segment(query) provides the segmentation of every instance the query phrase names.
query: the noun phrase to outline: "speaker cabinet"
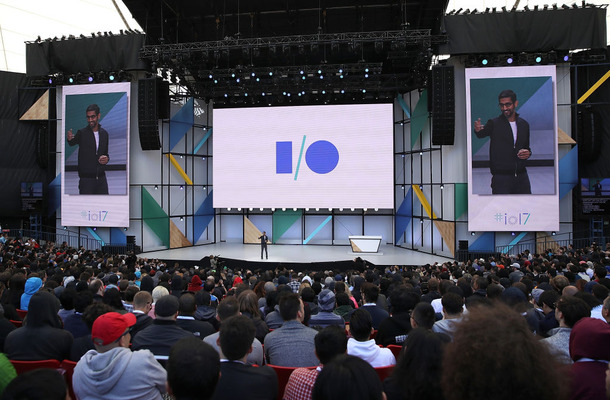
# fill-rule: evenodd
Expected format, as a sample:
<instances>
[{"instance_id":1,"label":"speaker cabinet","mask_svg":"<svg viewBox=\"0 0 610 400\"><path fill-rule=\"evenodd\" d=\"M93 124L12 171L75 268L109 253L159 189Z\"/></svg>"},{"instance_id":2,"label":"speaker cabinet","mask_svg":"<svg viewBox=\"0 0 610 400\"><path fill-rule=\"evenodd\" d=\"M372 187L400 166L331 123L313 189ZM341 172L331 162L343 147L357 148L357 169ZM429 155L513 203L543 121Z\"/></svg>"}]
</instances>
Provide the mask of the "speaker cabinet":
<instances>
[{"instance_id":1,"label":"speaker cabinet","mask_svg":"<svg viewBox=\"0 0 610 400\"><path fill-rule=\"evenodd\" d=\"M430 107L432 115L432 145L453 145L455 132L455 103L454 80L454 67L446 65L437 65L432 68L429 93L430 97Z\"/></svg>"},{"instance_id":2,"label":"speaker cabinet","mask_svg":"<svg viewBox=\"0 0 610 400\"><path fill-rule=\"evenodd\" d=\"M164 81L160 78L150 78L148 79L140 79L138 82L138 126L141 146L142 150L157 150L161 149L161 144L159 136L159 119L168 119L170 114L169 105L169 83Z\"/></svg>"}]
</instances>

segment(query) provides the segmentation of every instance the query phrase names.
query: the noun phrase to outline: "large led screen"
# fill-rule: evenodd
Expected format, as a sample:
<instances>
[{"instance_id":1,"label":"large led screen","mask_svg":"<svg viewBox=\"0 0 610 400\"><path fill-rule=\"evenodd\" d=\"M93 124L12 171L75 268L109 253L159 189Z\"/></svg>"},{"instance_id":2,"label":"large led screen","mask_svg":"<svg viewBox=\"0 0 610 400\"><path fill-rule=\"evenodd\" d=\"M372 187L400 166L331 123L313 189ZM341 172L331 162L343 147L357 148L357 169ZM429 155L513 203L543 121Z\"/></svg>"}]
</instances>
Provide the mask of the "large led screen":
<instances>
[{"instance_id":1,"label":"large led screen","mask_svg":"<svg viewBox=\"0 0 610 400\"><path fill-rule=\"evenodd\" d=\"M129 227L129 159L130 83L112 83L107 84L64 86L62 94L62 119L60 140L62 153L61 162L61 223L66 226L117 227Z\"/></svg>"},{"instance_id":2,"label":"large led screen","mask_svg":"<svg viewBox=\"0 0 610 400\"><path fill-rule=\"evenodd\" d=\"M214 139L213 162L213 202L215 208L249 207L266 208L393 208L393 125L392 104L357 104L349 105L300 106L259 108L214 109L213 124Z\"/></svg>"},{"instance_id":3,"label":"large led screen","mask_svg":"<svg viewBox=\"0 0 610 400\"><path fill-rule=\"evenodd\" d=\"M535 66L531 67L481 68L466 69L466 94L468 153L469 217L468 226L471 231L552 231L559 229L559 220L556 94L556 74L554 66Z\"/></svg>"}]
</instances>

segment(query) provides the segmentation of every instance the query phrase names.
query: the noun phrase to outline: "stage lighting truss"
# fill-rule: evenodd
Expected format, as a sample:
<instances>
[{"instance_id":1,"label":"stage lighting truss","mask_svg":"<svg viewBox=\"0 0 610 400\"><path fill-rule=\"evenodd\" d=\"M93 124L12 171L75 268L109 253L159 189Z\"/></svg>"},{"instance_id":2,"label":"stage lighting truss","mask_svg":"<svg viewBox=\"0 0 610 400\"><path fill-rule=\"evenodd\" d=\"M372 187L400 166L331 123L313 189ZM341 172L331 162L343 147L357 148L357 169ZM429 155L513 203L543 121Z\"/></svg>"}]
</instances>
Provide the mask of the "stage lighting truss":
<instances>
[{"instance_id":1,"label":"stage lighting truss","mask_svg":"<svg viewBox=\"0 0 610 400\"><path fill-rule=\"evenodd\" d=\"M526 52L516 53L488 54L480 55L470 55L465 60L466 67L487 67L510 66L541 65L547 65L567 63L571 62L573 57L568 51L558 51L552 50L547 52L525 53Z\"/></svg>"}]
</instances>

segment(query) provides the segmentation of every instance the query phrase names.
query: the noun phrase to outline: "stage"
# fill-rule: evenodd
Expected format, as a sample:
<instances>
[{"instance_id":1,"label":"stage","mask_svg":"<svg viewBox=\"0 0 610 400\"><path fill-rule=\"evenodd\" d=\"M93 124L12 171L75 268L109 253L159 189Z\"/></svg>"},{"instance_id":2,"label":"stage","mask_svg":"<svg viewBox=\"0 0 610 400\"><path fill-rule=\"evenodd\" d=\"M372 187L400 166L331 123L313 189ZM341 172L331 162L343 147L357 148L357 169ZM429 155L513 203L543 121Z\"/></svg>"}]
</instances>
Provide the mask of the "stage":
<instances>
[{"instance_id":1,"label":"stage","mask_svg":"<svg viewBox=\"0 0 610 400\"><path fill-rule=\"evenodd\" d=\"M422 265L454 260L441 256L423 253L389 245L381 245L378 253L353 253L350 246L310 245L268 245L269 259L260 260L260 244L222 243L204 245L158 251L144 252L137 256L144 258L155 258L165 260L181 260L195 262L207 256L214 255L225 259L240 260L250 263L274 264L281 263L322 263L327 262L350 261L358 256L375 265Z\"/></svg>"}]
</instances>

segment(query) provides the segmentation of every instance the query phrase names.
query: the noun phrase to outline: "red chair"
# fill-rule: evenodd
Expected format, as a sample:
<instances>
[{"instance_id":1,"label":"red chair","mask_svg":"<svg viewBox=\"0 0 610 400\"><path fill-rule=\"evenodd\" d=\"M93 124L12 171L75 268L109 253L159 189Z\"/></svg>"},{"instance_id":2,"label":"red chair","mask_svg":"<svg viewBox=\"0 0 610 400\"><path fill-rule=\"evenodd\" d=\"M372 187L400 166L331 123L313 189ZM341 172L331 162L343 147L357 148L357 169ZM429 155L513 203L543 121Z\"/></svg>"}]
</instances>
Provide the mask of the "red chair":
<instances>
[{"instance_id":1,"label":"red chair","mask_svg":"<svg viewBox=\"0 0 610 400\"><path fill-rule=\"evenodd\" d=\"M402 346L398 345L391 344L386 347L391 350L397 361L402 350Z\"/></svg>"},{"instance_id":2,"label":"red chair","mask_svg":"<svg viewBox=\"0 0 610 400\"><path fill-rule=\"evenodd\" d=\"M381 382L382 382L389 376L390 376L395 366L391 364L391 366L380 367L374 368L378 375Z\"/></svg>"},{"instance_id":3,"label":"red chair","mask_svg":"<svg viewBox=\"0 0 610 400\"><path fill-rule=\"evenodd\" d=\"M14 326L18 328L21 327L22 327L23 321L11 320L9 320Z\"/></svg>"},{"instance_id":4,"label":"red chair","mask_svg":"<svg viewBox=\"0 0 610 400\"><path fill-rule=\"evenodd\" d=\"M28 311L26 310L16 309L16 311L19 316L22 320L27 316Z\"/></svg>"},{"instance_id":5,"label":"red chair","mask_svg":"<svg viewBox=\"0 0 610 400\"><path fill-rule=\"evenodd\" d=\"M64 375L69 392L72 399L76 399L76 397L73 391L72 381L75 365L76 367L77 362L72 361L68 360L63 360L60 367L65 371Z\"/></svg>"},{"instance_id":6,"label":"red chair","mask_svg":"<svg viewBox=\"0 0 610 400\"><path fill-rule=\"evenodd\" d=\"M273 368L277 375L278 379L278 400L282 400L284 392L286 386L290 376L294 370L301 367L289 367L279 366L267 364L269 367ZM317 367L306 367L309 369L314 369Z\"/></svg>"},{"instance_id":7,"label":"red chair","mask_svg":"<svg viewBox=\"0 0 610 400\"><path fill-rule=\"evenodd\" d=\"M46 368L57 369L60 367L60 361L51 359L47 359L49 360L26 361L10 360L16 371L18 375L34 370L42 368Z\"/></svg>"}]
</instances>

